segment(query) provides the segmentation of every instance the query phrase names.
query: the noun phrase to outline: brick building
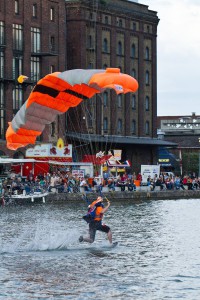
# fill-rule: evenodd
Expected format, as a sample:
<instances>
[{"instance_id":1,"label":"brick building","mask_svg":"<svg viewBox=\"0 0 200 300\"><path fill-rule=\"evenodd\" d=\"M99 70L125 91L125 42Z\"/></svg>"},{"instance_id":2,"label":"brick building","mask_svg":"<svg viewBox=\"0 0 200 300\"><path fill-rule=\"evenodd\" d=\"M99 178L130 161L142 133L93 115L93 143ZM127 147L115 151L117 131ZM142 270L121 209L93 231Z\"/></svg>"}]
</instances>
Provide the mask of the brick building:
<instances>
[{"instance_id":1,"label":"brick building","mask_svg":"<svg viewBox=\"0 0 200 300\"><path fill-rule=\"evenodd\" d=\"M156 126L157 110L157 28L159 20L156 12L149 10L147 6L127 0L97 0L93 1L81 0L66 1L62 0L14 0L2 0L0 4L0 108L1 125L0 136L0 156L19 157L25 152L22 148L15 153L6 150L5 135L8 122L25 101L36 82L42 77L51 72L72 69L119 67L122 72L133 76L139 81L139 89L137 93L117 96L112 92L107 91L71 110L64 116L60 117L45 129L38 143L47 142L56 143L58 137L66 137L65 141L74 144L74 155L75 159L80 160L85 153L95 153L100 150L117 149L123 149L123 159L128 159L132 162L134 170L139 171L141 163L157 163L157 150L160 145L169 146L175 144L157 139ZM30 79L20 86L16 80L19 74L25 74Z\"/></svg>"},{"instance_id":2,"label":"brick building","mask_svg":"<svg viewBox=\"0 0 200 300\"><path fill-rule=\"evenodd\" d=\"M62 71L66 69L66 51L65 47L66 33L65 22L66 24L65 5L65 1L55 0L33 0L35 1L28 0L24 1L20 0L2 0L0 4L0 95L0 156L18 157L23 155L24 149L20 149L16 152L10 151L6 148L5 135L8 123L26 100L28 97L32 88L39 79L47 74L58 70ZM47 126L40 139L42 142L53 142L57 140L52 134L51 126ZM21 73L29 77L28 81L21 85L16 80ZM59 128L56 126L55 131L59 133Z\"/></svg>"}]
</instances>

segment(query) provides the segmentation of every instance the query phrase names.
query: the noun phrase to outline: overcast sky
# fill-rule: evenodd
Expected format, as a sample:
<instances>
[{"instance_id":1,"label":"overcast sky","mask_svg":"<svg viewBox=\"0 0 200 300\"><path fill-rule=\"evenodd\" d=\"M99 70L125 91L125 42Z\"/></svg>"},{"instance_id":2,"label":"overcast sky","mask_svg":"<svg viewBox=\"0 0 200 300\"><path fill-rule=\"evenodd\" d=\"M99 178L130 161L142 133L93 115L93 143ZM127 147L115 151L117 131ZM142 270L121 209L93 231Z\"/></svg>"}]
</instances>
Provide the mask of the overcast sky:
<instances>
[{"instance_id":1,"label":"overcast sky","mask_svg":"<svg viewBox=\"0 0 200 300\"><path fill-rule=\"evenodd\" d=\"M158 35L157 39L158 51L158 116L171 115L191 115L192 111L199 115L200 115L200 0L139 0L138 2L142 4L148 5L150 10L157 11L160 21L158 25Z\"/></svg>"}]
</instances>

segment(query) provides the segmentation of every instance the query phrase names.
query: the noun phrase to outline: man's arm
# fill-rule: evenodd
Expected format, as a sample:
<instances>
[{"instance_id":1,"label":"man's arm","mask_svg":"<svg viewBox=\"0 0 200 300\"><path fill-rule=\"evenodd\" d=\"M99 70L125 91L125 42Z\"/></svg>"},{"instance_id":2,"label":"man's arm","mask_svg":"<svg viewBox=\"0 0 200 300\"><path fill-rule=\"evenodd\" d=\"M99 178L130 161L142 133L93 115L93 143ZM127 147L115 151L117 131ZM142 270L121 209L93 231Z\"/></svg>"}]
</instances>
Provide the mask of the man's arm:
<instances>
[{"instance_id":1,"label":"man's arm","mask_svg":"<svg viewBox=\"0 0 200 300\"><path fill-rule=\"evenodd\" d=\"M101 213L103 214L107 211L110 206L110 201L107 199L106 199L108 204L107 205L106 207L102 209Z\"/></svg>"}]
</instances>

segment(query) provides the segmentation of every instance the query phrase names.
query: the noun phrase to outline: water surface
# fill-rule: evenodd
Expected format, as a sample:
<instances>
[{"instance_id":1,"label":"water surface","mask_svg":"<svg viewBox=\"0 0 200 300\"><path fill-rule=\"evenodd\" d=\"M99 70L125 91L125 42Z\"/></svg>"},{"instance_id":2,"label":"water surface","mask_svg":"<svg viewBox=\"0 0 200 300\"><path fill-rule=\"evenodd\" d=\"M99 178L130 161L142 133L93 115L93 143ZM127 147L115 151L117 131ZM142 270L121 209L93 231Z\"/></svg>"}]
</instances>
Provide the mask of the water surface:
<instances>
[{"instance_id":1,"label":"water surface","mask_svg":"<svg viewBox=\"0 0 200 300\"><path fill-rule=\"evenodd\" d=\"M100 299L139 299L144 300L178 299L197 300L200 296L200 274L199 270L200 262L200 199L192 200L151 201L136 205L130 202L112 203L110 209L105 216L104 221L112 228L113 240L120 242L116 248L110 249L105 234L97 232L95 243L91 245L78 243L79 234L87 234L87 225L81 218L88 206L83 202L78 204L66 203L57 205L49 204L33 204L24 206L0 207L0 299L13 299L17 300L38 299Z\"/></svg>"}]
</instances>

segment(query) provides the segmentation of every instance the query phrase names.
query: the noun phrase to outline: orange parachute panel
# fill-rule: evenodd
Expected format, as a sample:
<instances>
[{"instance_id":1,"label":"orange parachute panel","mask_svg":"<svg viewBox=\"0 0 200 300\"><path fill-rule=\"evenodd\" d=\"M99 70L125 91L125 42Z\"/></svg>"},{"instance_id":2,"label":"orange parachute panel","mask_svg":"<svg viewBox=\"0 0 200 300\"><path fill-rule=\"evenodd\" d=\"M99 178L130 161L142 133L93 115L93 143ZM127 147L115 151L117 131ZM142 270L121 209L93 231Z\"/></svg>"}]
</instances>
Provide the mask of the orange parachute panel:
<instances>
[{"instance_id":1,"label":"orange parachute panel","mask_svg":"<svg viewBox=\"0 0 200 300\"><path fill-rule=\"evenodd\" d=\"M36 139L42 132L46 124L51 124L56 118L56 116L65 112L71 107L75 107L83 101L92 97L96 94L102 92L106 89L114 89L118 93L136 92L138 88L138 84L136 80L129 75L121 73L119 69L115 68L109 68L105 70L85 70L79 69L62 72L57 72L49 74L37 82L29 97L10 123L6 133L7 147L13 150L23 147L29 144L34 144ZM24 75L18 78L21 83L26 79Z\"/></svg>"}]
</instances>

